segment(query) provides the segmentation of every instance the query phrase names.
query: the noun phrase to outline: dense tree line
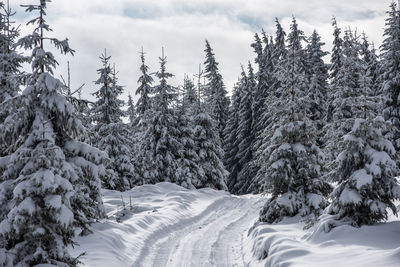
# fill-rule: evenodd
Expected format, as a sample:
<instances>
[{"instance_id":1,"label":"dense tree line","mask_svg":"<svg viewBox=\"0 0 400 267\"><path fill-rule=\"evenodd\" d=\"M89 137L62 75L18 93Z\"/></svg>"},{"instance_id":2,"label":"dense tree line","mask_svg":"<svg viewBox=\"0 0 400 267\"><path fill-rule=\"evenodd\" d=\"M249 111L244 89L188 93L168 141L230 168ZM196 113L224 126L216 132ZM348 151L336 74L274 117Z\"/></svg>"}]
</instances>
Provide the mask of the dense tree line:
<instances>
[{"instance_id":1,"label":"dense tree line","mask_svg":"<svg viewBox=\"0 0 400 267\"><path fill-rule=\"evenodd\" d=\"M299 28L294 16L287 35L276 18L276 36L269 36L263 31L261 39L257 33L253 44L258 70L254 75L250 66L247 74L244 70L233 91L232 102L225 138L225 163L229 172L228 185L231 192L239 194L266 192L272 193L260 214L260 221L271 223L280 221L285 216L300 215L313 222L324 211L330 215L324 226L327 231L336 225L347 224L358 226L381 221L387 218L387 209L397 213L393 201L400 198L400 187L395 177L399 175L398 135L400 110L398 77L399 71L400 12L393 3L388 14L383 43L378 56L374 45L369 43L367 37L348 28L342 31L334 17L332 21L334 38L330 64L325 63L324 58L329 53L323 50L324 44L315 30L308 39Z\"/></svg>"}]
</instances>

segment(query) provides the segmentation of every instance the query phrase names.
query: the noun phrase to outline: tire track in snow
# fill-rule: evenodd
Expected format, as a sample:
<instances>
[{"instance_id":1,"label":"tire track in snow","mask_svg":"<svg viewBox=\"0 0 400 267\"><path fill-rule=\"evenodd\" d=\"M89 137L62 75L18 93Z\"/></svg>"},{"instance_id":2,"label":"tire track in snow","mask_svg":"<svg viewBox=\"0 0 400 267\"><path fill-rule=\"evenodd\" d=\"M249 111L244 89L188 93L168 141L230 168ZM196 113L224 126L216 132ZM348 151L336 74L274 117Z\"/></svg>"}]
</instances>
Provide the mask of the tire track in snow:
<instances>
[{"instance_id":1,"label":"tire track in snow","mask_svg":"<svg viewBox=\"0 0 400 267\"><path fill-rule=\"evenodd\" d=\"M211 218L211 220L203 224L188 232L184 231L182 236L179 241L178 246L175 247L170 256L166 266L172 267L201 266L210 266L210 256L212 252L212 245L216 240L220 232L223 231L230 222L237 219L236 217L241 209L246 204L241 198L230 198L224 205L223 212L216 211Z\"/></svg>"},{"instance_id":2,"label":"tire track in snow","mask_svg":"<svg viewBox=\"0 0 400 267\"><path fill-rule=\"evenodd\" d=\"M142 253L143 257L133 266L170 266L177 267L182 266L186 267L191 266L243 266L242 253L242 238L243 232L247 230L251 222L257 218L259 208L261 207L259 198L238 197L232 196L227 196L222 199L218 200L213 203L202 213L192 218L178 222L175 227L168 227L168 230L162 229L163 233L152 236L157 239L147 246L147 253Z\"/></svg>"},{"instance_id":3,"label":"tire track in snow","mask_svg":"<svg viewBox=\"0 0 400 267\"><path fill-rule=\"evenodd\" d=\"M212 246L212 252L210 256L210 263L214 266L244 266L243 261L243 254L242 250L243 246L243 233L247 231L251 226L251 225L257 217L263 201L257 201L253 203L251 201L247 208L247 212L243 213L237 220L231 222L224 230L220 232L217 239Z\"/></svg>"},{"instance_id":4,"label":"tire track in snow","mask_svg":"<svg viewBox=\"0 0 400 267\"><path fill-rule=\"evenodd\" d=\"M214 216L212 212L223 204L230 196L224 196L217 199L213 202L199 214L193 217L186 218L175 223L159 229L155 231L150 235L148 237L145 242L146 244L140 252L140 256L136 259L132 266L135 267L141 266L145 267L152 266L166 266L164 265L154 265L151 263L155 256L154 251L159 243L172 238L175 234L174 233L182 229L182 228L189 227L197 222L208 218Z\"/></svg>"}]
</instances>

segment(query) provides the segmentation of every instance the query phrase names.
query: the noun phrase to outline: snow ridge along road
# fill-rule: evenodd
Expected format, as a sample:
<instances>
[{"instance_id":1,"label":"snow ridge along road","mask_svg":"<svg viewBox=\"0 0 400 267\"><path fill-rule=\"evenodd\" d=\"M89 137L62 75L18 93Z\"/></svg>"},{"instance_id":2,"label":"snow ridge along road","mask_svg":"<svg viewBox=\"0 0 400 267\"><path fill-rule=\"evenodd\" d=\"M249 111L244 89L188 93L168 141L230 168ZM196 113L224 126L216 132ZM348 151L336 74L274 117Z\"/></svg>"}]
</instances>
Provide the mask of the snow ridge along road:
<instances>
[{"instance_id":1,"label":"snow ridge along road","mask_svg":"<svg viewBox=\"0 0 400 267\"><path fill-rule=\"evenodd\" d=\"M77 256L83 252L87 253L81 260L84 266L102 267L109 266L145 267L216 266L224 267L239 266L245 266L243 259L243 236L258 218L259 211L264 203L266 198L255 195L235 196L223 191L218 191L210 189L188 190L170 183L161 183L154 185L144 185L122 193L111 190L104 190L104 204L109 218L93 225L93 234L74 239L80 245L69 249L72 255ZM125 203L125 207L129 207L129 199L133 207L123 209L122 198Z\"/></svg>"}]
</instances>

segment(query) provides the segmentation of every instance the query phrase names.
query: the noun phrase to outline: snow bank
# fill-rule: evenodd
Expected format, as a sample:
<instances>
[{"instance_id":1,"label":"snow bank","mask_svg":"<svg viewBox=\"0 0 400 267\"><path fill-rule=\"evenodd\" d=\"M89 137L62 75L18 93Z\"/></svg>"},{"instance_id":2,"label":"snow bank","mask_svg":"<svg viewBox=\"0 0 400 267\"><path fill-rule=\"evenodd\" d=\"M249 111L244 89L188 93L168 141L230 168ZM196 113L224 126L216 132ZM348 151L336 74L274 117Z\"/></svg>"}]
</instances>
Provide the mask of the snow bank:
<instances>
[{"instance_id":1,"label":"snow bank","mask_svg":"<svg viewBox=\"0 0 400 267\"><path fill-rule=\"evenodd\" d=\"M244 259L248 266L302 266L306 267L315 266L333 267L342 266L362 267L395 266L400 266L400 221L393 215L387 223L383 223L359 228L355 228L347 225L339 226L326 233L316 225L312 228L307 230L303 230L304 224L299 222L299 217L288 218L277 224L272 224L258 223L253 226L244 237Z\"/></svg>"},{"instance_id":2,"label":"snow bank","mask_svg":"<svg viewBox=\"0 0 400 267\"><path fill-rule=\"evenodd\" d=\"M169 183L161 183L154 185L143 185L122 193L117 191L103 190L103 199L108 218L98 223L94 224L92 228L93 234L83 237L78 237L73 240L80 245L69 249L71 254L75 257L86 251L86 255L81 259L85 266L101 267L116 266L135 266L135 262L149 255L147 248L158 239L158 235L175 228L179 228L196 221L197 216L199 216L211 206L224 200L229 194L222 191L217 191L210 189L191 190ZM123 209L122 198L125 204Z\"/></svg>"}]
</instances>

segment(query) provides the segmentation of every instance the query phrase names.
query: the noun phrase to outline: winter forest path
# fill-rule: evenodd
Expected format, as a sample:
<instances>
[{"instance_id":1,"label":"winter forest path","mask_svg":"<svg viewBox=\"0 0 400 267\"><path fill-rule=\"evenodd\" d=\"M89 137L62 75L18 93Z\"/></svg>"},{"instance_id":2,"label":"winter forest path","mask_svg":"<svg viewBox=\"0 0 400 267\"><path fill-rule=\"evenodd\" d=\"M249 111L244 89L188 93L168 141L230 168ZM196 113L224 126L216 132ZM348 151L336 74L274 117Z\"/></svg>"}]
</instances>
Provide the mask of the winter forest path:
<instances>
[{"instance_id":1,"label":"winter forest path","mask_svg":"<svg viewBox=\"0 0 400 267\"><path fill-rule=\"evenodd\" d=\"M243 245L243 234L250 228L252 223L257 219L260 208L264 204L264 200L258 196L239 196L227 195L222 198L217 199L206 208L203 212L191 218L186 218L152 237L148 241L145 249L135 263L134 266L169 266L173 267L206 266L244 266L242 249Z\"/></svg>"}]
</instances>

